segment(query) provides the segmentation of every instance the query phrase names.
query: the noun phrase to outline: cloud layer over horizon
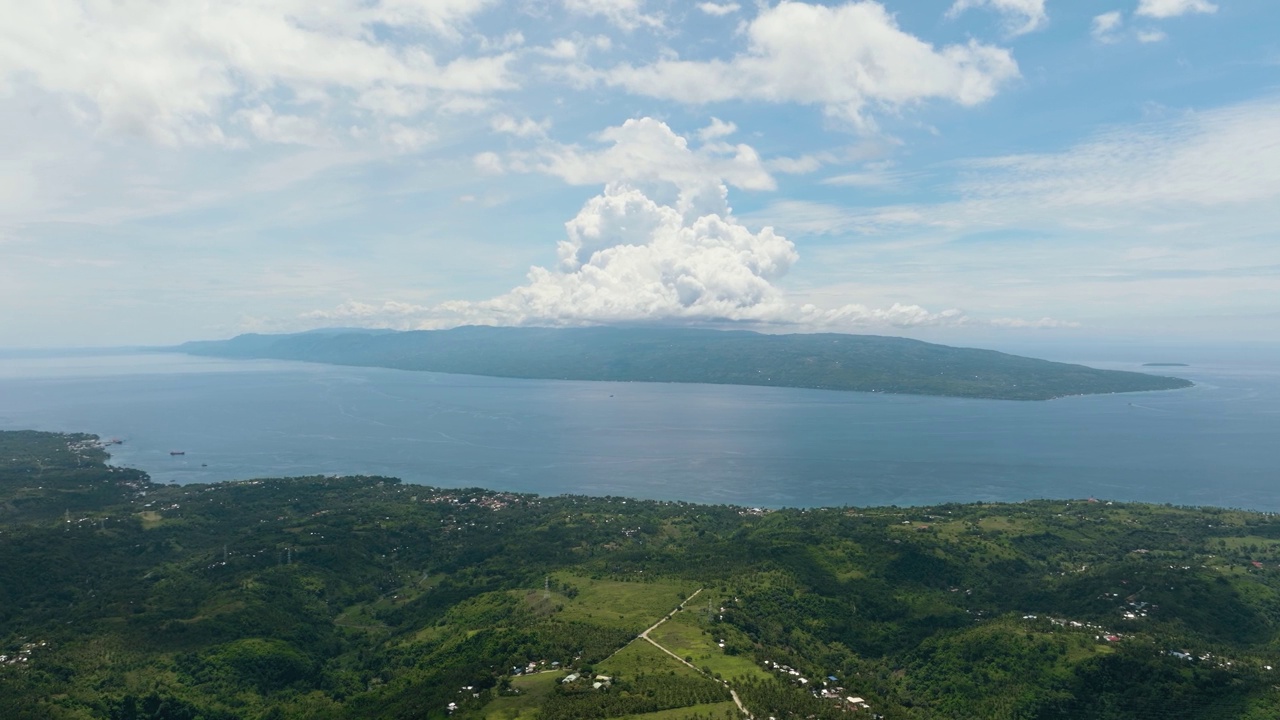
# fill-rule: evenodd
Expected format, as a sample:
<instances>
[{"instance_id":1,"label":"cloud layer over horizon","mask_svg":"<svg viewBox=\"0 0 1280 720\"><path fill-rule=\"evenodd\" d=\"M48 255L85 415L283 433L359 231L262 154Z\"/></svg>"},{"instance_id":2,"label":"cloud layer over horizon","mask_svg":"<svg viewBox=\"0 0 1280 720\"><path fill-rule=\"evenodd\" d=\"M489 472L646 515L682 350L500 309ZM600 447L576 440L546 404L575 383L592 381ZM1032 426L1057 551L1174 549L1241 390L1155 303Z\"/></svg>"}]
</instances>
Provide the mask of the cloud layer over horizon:
<instances>
[{"instance_id":1,"label":"cloud layer over horizon","mask_svg":"<svg viewBox=\"0 0 1280 720\"><path fill-rule=\"evenodd\" d=\"M728 183L748 189L772 189L775 183L752 148L723 141L733 131L718 121L702 131L703 143L697 149L663 122L645 116L597 134L596 139L610 145L598 151L549 146L531 159L520 154L510 167L557 176L573 184L606 182L603 192L587 201L576 216L565 224L567 238L558 242L556 268L531 267L525 284L496 297L478 302L450 301L426 308L395 301L373 304L353 300L331 310L309 312L305 319L330 322L382 322L392 327L422 329L471 324L520 325L570 325L624 323L733 323L835 327L906 327L965 323L968 318L953 308L936 314L915 305L895 304L886 310L853 303L829 309L791 303L777 284L799 258L795 245L767 226L754 233L735 218L728 203ZM485 161L504 165L500 157Z\"/></svg>"}]
</instances>

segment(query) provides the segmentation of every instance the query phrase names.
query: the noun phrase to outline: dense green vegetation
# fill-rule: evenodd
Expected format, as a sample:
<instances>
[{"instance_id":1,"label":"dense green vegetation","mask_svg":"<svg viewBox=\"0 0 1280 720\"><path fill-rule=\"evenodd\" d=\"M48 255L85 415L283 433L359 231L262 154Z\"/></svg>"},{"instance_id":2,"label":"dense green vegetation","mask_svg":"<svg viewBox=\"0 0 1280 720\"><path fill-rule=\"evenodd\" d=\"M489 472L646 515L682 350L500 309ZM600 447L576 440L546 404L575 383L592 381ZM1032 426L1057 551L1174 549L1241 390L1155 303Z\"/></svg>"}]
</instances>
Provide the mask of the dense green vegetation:
<instances>
[{"instance_id":1,"label":"dense green vegetation","mask_svg":"<svg viewBox=\"0 0 1280 720\"><path fill-rule=\"evenodd\" d=\"M759 718L1273 718L1279 716L1280 519L1254 512L1066 500L909 508L769 510L573 496L551 498L406 485L389 478L295 478L184 486L157 486L135 471L112 469L92 436L0 432L0 717L217 720L273 718L739 718L738 701Z\"/></svg>"},{"instance_id":2,"label":"dense green vegetation","mask_svg":"<svg viewBox=\"0 0 1280 720\"><path fill-rule=\"evenodd\" d=\"M987 350L957 348L894 337L836 334L767 335L744 331L604 327L559 329L531 328L463 327L450 330L406 332L317 332L288 335L242 335L227 341L191 342L172 349L191 354L238 358L266 358L520 378L734 384L1019 400L1040 400L1073 395L1171 389L1191 386L1189 381L1141 373L1113 371L1027 358Z\"/></svg>"}]
</instances>

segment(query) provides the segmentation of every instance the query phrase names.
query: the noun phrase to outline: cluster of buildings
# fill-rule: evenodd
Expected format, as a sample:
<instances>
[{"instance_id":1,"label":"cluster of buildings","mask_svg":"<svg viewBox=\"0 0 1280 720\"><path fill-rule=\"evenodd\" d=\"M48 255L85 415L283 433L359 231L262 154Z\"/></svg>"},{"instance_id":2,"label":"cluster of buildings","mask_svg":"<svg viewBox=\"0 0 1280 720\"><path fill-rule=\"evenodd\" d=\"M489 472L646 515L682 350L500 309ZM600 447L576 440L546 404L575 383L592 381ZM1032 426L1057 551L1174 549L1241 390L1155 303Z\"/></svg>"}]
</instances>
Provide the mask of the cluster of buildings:
<instances>
[{"instance_id":1,"label":"cluster of buildings","mask_svg":"<svg viewBox=\"0 0 1280 720\"><path fill-rule=\"evenodd\" d=\"M590 681L593 689L597 690L606 689L612 684L612 677L604 675L596 675L594 679L581 673L575 672L562 679L561 683L566 685Z\"/></svg>"},{"instance_id":2,"label":"cluster of buildings","mask_svg":"<svg viewBox=\"0 0 1280 720\"><path fill-rule=\"evenodd\" d=\"M561 666L560 661L553 661L549 663L545 660L540 660L536 661L530 661L526 666L512 666L512 674L517 676L550 670L559 670Z\"/></svg>"},{"instance_id":3,"label":"cluster of buildings","mask_svg":"<svg viewBox=\"0 0 1280 720\"><path fill-rule=\"evenodd\" d=\"M5 665L9 666L22 665L28 662L35 651L41 648L47 647L47 641L40 641L38 642L27 642L22 644L16 653L12 654L0 654L0 665Z\"/></svg>"},{"instance_id":4,"label":"cluster of buildings","mask_svg":"<svg viewBox=\"0 0 1280 720\"><path fill-rule=\"evenodd\" d=\"M1165 654L1186 661L1199 661L1205 663L1210 663L1220 668L1230 668L1236 665L1235 661L1217 656L1210 652L1204 652L1197 654L1184 650L1170 650ZM1272 665L1264 664L1260 668L1269 672L1274 670Z\"/></svg>"},{"instance_id":5,"label":"cluster of buildings","mask_svg":"<svg viewBox=\"0 0 1280 720\"><path fill-rule=\"evenodd\" d=\"M1146 619L1149 613L1158 609L1158 606L1144 601L1137 600L1137 594L1125 597L1119 608L1120 616L1126 620ZM1119 600L1121 596L1117 593L1103 593L1099 598L1106 600Z\"/></svg>"},{"instance_id":6,"label":"cluster of buildings","mask_svg":"<svg viewBox=\"0 0 1280 720\"><path fill-rule=\"evenodd\" d=\"M1123 635L1114 633L1094 623L1063 619L1045 616L1047 620L1055 626L1064 627L1081 630L1096 630L1095 639L1101 642L1117 642L1123 639ZM1024 620L1038 620L1040 616L1033 614L1027 614L1022 616Z\"/></svg>"},{"instance_id":7,"label":"cluster of buildings","mask_svg":"<svg viewBox=\"0 0 1280 720\"><path fill-rule=\"evenodd\" d=\"M515 494L507 493L495 493L491 495L476 497L467 497L451 493L443 493L422 498L422 502L441 503L457 506L471 506L496 511L504 509L515 503L521 502L521 498ZM410 501L417 501L419 496L412 496Z\"/></svg>"},{"instance_id":8,"label":"cluster of buildings","mask_svg":"<svg viewBox=\"0 0 1280 720\"><path fill-rule=\"evenodd\" d=\"M862 697L851 694L843 687L839 685L838 677L829 674L824 681L811 682L796 669L784 664L769 660L765 660L762 665L767 669L785 676L789 676L792 682L804 688L810 688L814 697L833 701L846 711L868 711L872 708Z\"/></svg>"},{"instance_id":9,"label":"cluster of buildings","mask_svg":"<svg viewBox=\"0 0 1280 720\"><path fill-rule=\"evenodd\" d=\"M467 686L463 686L459 691L460 694L470 693L472 698L479 698L481 694L475 686L469 685ZM459 708L458 703L456 702L449 702L446 707L447 712L451 714Z\"/></svg>"}]
</instances>

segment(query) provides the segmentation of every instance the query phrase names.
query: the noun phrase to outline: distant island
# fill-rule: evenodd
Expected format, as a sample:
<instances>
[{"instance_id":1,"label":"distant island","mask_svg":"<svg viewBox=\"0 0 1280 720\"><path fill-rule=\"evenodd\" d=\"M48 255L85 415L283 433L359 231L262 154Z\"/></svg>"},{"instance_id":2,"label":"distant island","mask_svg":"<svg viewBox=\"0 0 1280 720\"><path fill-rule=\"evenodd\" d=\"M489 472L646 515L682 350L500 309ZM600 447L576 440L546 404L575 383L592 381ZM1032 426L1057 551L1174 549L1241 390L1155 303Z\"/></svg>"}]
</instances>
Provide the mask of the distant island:
<instances>
[{"instance_id":1,"label":"distant island","mask_svg":"<svg viewBox=\"0 0 1280 720\"><path fill-rule=\"evenodd\" d=\"M1189 367L1189 365L1185 363L1169 362L1151 362L1149 363L1144 363L1142 367Z\"/></svg>"},{"instance_id":2,"label":"distant island","mask_svg":"<svg viewBox=\"0 0 1280 720\"><path fill-rule=\"evenodd\" d=\"M1176 389L1194 384L1183 379L1039 360L988 350L952 347L896 337L840 334L765 334L746 331L600 327L552 329L468 326L448 330L397 332L334 331L278 335L244 334L228 340L191 342L161 350L228 358L280 359L343 365L531 379L729 384L1010 400L1046 400L1065 396Z\"/></svg>"}]
</instances>

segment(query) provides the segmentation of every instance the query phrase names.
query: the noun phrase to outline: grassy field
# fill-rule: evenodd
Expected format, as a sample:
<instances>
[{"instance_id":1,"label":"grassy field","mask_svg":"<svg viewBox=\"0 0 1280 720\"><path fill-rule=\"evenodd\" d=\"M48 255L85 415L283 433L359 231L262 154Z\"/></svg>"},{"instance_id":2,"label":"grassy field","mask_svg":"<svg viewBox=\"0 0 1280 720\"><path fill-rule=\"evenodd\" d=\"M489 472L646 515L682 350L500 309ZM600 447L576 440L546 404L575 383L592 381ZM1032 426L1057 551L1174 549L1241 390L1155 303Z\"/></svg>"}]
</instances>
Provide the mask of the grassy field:
<instances>
[{"instance_id":1,"label":"grassy field","mask_svg":"<svg viewBox=\"0 0 1280 720\"><path fill-rule=\"evenodd\" d=\"M702 704L683 708L672 709L645 714L626 716L632 720L686 720L694 718L710 718L730 720L734 720L742 717L733 702L728 701L719 703Z\"/></svg>"},{"instance_id":2,"label":"grassy field","mask_svg":"<svg viewBox=\"0 0 1280 720\"><path fill-rule=\"evenodd\" d=\"M508 695L494 699L484 709L485 720L534 720L538 715L537 708L553 691L557 682L565 676L565 672L548 672L512 678L511 687L520 691L520 695ZM620 678L669 673L677 675L698 676L698 672L684 665L644 640L635 640L612 657L596 666L594 672ZM695 718L715 718L726 717L726 711L734 718L741 717L732 702L698 705L624 717L658 720L681 720Z\"/></svg>"},{"instance_id":3,"label":"grassy field","mask_svg":"<svg viewBox=\"0 0 1280 720\"><path fill-rule=\"evenodd\" d=\"M642 673L650 674L671 672L680 675L697 676L697 672L676 660L644 640L635 640L610 658L597 665L596 671L603 674L621 677L633 677Z\"/></svg>"},{"instance_id":4,"label":"grassy field","mask_svg":"<svg viewBox=\"0 0 1280 720\"><path fill-rule=\"evenodd\" d=\"M769 677L766 673L750 659L743 656L726 654L717 644L720 639L704 632L699 611L687 610L681 612L652 632L650 636L654 641L700 668L709 669L711 673L725 679L732 679L742 676ZM731 642L736 641L742 644L746 639L732 638L723 638Z\"/></svg>"},{"instance_id":5,"label":"grassy field","mask_svg":"<svg viewBox=\"0 0 1280 720\"><path fill-rule=\"evenodd\" d=\"M496 698L485 707L485 720L530 720L537 717L537 708L544 698L551 693L557 682L566 674L561 672L548 672L518 677L511 680L511 687L521 694Z\"/></svg>"},{"instance_id":6,"label":"grassy field","mask_svg":"<svg viewBox=\"0 0 1280 720\"><path fill-rule=\"evenodd\" d=\"M164 518L159 512L153 511L143 511L136 514L140 517L143 529L149 530L158 527L164 523Z\"/></svg>"},{"instance_id":7,"label":"grassy field","mask_svg":"<svg viewBox=\"0 0 1280 720\"><path fill-rule=\"evenodd\" d=\"M565 574L556 577L557 582L577 588L577 597L571 598L554 592L551 597L555 603L563 606L559 616L565 620L578 620L601 626L621 628L640 633L668 613L696 589L695 585L678 581L630 582L598 580Z\"/></svg>"}]
</instances>

